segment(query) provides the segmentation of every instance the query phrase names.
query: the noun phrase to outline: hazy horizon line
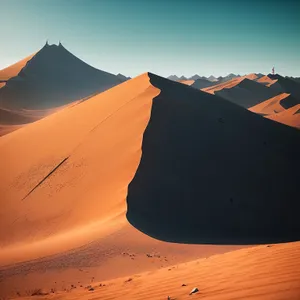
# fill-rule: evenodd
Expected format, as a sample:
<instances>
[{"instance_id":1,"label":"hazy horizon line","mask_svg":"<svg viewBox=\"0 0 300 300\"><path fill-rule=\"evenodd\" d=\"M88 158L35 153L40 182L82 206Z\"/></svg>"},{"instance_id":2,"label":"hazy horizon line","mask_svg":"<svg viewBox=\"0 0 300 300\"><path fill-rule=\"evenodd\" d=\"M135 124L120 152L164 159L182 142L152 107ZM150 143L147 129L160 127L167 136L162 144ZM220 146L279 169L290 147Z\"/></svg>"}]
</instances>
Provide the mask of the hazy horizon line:
<instances>
[{"instance_id":1,"label":"hazy horizon line","mask_svg":"<svg viewBox=\"0 0 300 300\"><path fill-rule=\"evenodd\" d=\"M64 46L61 40L58 40L58 44L54 43L49 44L49 39L47 39L42 47L34 53L38 53L45 45L53 46L53 45L57 46L61 45L80 60L92 67L102 71L108 72L115 75L120 74L125 75L123 76L134 78L142 74L149 72L166 78L170 76L176 76L179 78L183 76L188 79L196 75L207 78L211 76L216 78L221 77L225 77L231 74L238 76L244 76L250 74L260 74L267 75L272 73L270 72L263 72L259 71L249 72L242 72L235 73L231 71L218 73L216 70L216 72L206 73L207 75L204 73L196 72L191 75L187 75L183 72L175 72L163 75L159 72L154 71L149 68L145 71L140 73L132 74L127 73L120 70L119 72L115 72L105 69L100 68L80 57L69 50ZM20 58L14 60L14 61L4 65L4 66L0 64L0 71L1 71L17 63L32 54L28 54ZM293 76L282 73L275 72L275 74L280 75L284 77L291 77L296 78L300 77L300 75ZM275 66L271 66L270 71L273 67ZM217 74L219 75L213 75Z\"/></svg>"}]
</instances>

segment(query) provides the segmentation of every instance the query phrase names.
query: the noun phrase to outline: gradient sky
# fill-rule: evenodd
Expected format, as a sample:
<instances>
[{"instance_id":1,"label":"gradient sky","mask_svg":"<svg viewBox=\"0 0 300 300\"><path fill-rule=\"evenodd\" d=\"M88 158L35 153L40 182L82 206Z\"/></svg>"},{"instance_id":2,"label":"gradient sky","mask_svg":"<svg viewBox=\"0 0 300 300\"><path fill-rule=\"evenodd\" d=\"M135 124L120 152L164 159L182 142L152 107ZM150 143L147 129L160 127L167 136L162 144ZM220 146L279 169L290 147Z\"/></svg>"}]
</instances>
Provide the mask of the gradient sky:
<instances>
[{"instance_id":1,"label":"gradient sky","mask_svg":"<svg viewBox=\"0 0 300 300\"><path fill-rule=\"evenodd\" d=\"M48 38L50 44L62 41L63 45L76 56L95 67L115 74L119 72L132 77L148 71L164 76L173 74L190 76L197 73L205 76L214 75L218 76L233 73L243 74L255 72L270 73L273 64L277 72L283 75L300 76L300 0L271 1L267 0L238 1L230 0L183 0L60 0L0 0L0 24L1 32L0 55L0 69L5 67L39 50Z\"/></svg>"}]
</instances>

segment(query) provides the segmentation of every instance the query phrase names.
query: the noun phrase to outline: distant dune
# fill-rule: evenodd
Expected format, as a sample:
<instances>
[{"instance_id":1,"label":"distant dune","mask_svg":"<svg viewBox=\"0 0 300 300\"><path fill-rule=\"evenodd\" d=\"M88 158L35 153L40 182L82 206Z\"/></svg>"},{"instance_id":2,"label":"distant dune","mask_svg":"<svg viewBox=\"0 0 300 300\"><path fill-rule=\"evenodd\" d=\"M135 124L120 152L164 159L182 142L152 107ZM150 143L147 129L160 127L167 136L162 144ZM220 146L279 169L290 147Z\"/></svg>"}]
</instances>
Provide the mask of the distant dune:
<instances>
[{"instance_id":1,"label":"distant dune","mask_svg":"<svg viewBox=\"0 0 300 300\"><path fill-rule=\"evenodd\" d=\"M75 102L80 101L90 96L108 89L129 79L120 73L116 76L96 69L88 65L70 53L60 43L59 46L46 44L40 51L5 69L0 71L0 136L13 131L31 122L35 121L44 117Z\"/></svg>"},{"instance_id":2,"label":"distant dune","mask_svg":"<svg viewBox=\"0 0 300 300\"><path fill-rule=\"evenodd\" d=\"M179 80L178 82L191 86L193 83L194 85L195 80Z\"/></svg>"},{"instance_id":3,"label":"distant dune","mask_svg":"<svg viewBox=\"0 0 300 300\"><path fill-rule=\"evenodd\" d=\"M267 115L284 111L286 109L281 105L281 101L284 99L285 99L291 95L287 93L282 93L265 101L258 104L248 109L251 111L259 114L266 115Z\"/></svg>"},{"instance_id":4,"label":"distant dune","mask_svg":"<svg viewBox=\"0 0 300 300\"><path fill-rule=\"evenodd\" d=\"M1 81L5 82L11 78L17 76L21 70L25 67L28 61L31 60L35 53L31 55L16 63L4 69L0 70L0 83Z\"/></svg>"},{"instance_id":5,"label":"distant dune","mask_svg":"<svg viewBox=\"0 0 300 300\"><path fill-rule=\"evenodd\" d=\"M298 104L286 110L267 116L267 118L275 121L278 122L285 124L289 126L295 127L300 129L300 104Z\"/></svg>"},{"instance_id":6,"label":"distant dune","mask_svg":"<svg viewBox=\"0 0 300 300\"><path fill-rule=\"evenodd\" d=\"M0 89L0 106L5 108L14 109L42 109L55 107L67 104L71 102L88 96L92 94L101 92L114 86L123 81L115 75L102 71L96 69L88 65L73 55L60 44L58 46L46 44L40 51L33 55L31 59L27 60L25 65L16 76L11 78L7 81L5 86Z\"/></svg>"},{"instance_id":7,"label":"distant dune","mask_svg":"<svg viewBox=\"0 0 300 300\"><path fill-rule=\"evenodd\" d=\"M287 77L283 77L277 74L273 75L272 74L268 74L268 77L275 82L270 86L274 89L281 90L282 92L291 93L294 98L298 99L298 100L300 104L300 82L298 82L294 80Z\"/></svg>"},{"instance_id":8,"label":"distant dune","mask_svg":"<svg viewBox=\"0 0 300 300\"><path fill-rule=\"evenodd\" d=\"M215 95L217 95L228 100L245 108L248 108L253 106L279 94L278 92L255 81L245 78L234 86L229 88L225 88L221 90L215 91Z\"/></svg>"},{"instance_id":9,"label":"distant dune","mask_svg":"<svg viewBox=\"0 0 300 300\"><path fill-rule=\"evenodd\" d=\"M257 82L264 84L268 86L272 85L273 84L277 81L277 79L273 80L266 75L262 77L257 80Z\"/></svg>"},{"instance_id":10,"label":"distant dune","mask_svg":"<svg viewBox=\"0 0 300 300\"><path fill-rule=\"evenodd\" d=\"M252 80L258 77L254 74L248 74L250 75L240 76L236 76L229 80L227 80L224 82L221 78L215 85L202 89L204 91L208 93L213 94L217 91L227 88L231 88L235 86L244 79L247 78Z\"/></svg>"},{"instance_id":11,"label":"distant dune","mask_svg":"<svg viewBox=\"0 0 300 300\"><path fill-rule=\"evenodd\" d=\"M201 79L197 79L197 81L196 79L192 85L191 83L191 86L197 89L201 89L209 87L215 84L213 83L215 82L208 81L210 80Z\"/></svg>"},{"instance_id":12,"label":"distant dune","mask_svg":"<svg viewBox=\"0 0 300 300\"><path fill-rule=\"evenodd\" d=\"M127 202L128 208L127 217L131 224L150 236L167 241L191 243L214 243L227 244L279 242L296 240L300 239L300 224L298 213L300 206L297 195L298 191L298 180L297 171L300 166L298 155L300 148L300 131L261 117L223 99L175 82L150 74L150 83L161 91L154 101L150 120L144 135L141 162L128 190Z\"/></svg>"}]
</instances>

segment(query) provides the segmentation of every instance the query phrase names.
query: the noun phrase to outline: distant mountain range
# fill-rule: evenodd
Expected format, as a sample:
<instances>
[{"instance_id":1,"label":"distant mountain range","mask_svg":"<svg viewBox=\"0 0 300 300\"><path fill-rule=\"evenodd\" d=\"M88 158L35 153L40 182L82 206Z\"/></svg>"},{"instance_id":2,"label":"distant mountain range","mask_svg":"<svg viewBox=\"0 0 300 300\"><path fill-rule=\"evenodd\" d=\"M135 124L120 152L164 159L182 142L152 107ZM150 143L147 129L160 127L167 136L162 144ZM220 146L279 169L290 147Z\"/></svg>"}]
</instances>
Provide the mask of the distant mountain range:
<instances>
[{"instance_id":1,"label":"distant mountain range","mask_svg":"<svg viewBox=\"0 0 300 300\"><path fill-rule=\"evenodd\" d=\"M127 77L124 75L120 73L119 72L116 76L123 81L126 81L131 79L131 77Z\"/></svg>"},{"instance_id":2,"label":"distant mountain range","mask_svg":"<svg viewBox=\"0 0 300 300\"><path fill-rule=\"evenodd\" d=\"M220 83L225 82L232 79L240 76L241 75L236 75L231 73L231 74L228 75L224 77L221 76L217 78L216 77L212 75L208 77L197 75L199 74L196 74L190 77L187 77L183 76L179 77L176 75L171 75L168 77L167 78L174 81L185 80L199 80L197 79L207 80L211 82L216 82Z\"/></svg>"}]
</instances>

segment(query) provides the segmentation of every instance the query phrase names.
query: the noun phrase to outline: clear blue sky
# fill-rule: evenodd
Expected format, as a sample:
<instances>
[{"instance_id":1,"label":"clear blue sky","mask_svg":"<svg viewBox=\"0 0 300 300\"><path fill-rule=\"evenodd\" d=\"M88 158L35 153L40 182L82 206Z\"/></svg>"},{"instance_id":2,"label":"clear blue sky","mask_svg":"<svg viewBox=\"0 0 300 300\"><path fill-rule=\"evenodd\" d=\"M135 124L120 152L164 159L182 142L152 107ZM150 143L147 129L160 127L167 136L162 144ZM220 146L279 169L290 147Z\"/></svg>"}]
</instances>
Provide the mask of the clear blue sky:
<instances>
[{"instance_id":1,"label":"clear blue sky","mask_svg":"<svg viewBox=\"0 0 300 300\"><path fill-rule=\"evenodd\" d=\"M129 76L134 76L149 71L164 76L172 74L191 76L196 73L207 76L212 75L224 75L231 72L242 74L256 72L269 73L274 64L277 72L283 75L300 76L300 0L273 1L265 0L240 1L234 0L151 0L0 0L0 24L1 32L0 55L0 70L40 49L48 38L50 43L56 43L60 40L69 51L93 66L114 73L122 73Z\"/></svg>"}]
</instances>

